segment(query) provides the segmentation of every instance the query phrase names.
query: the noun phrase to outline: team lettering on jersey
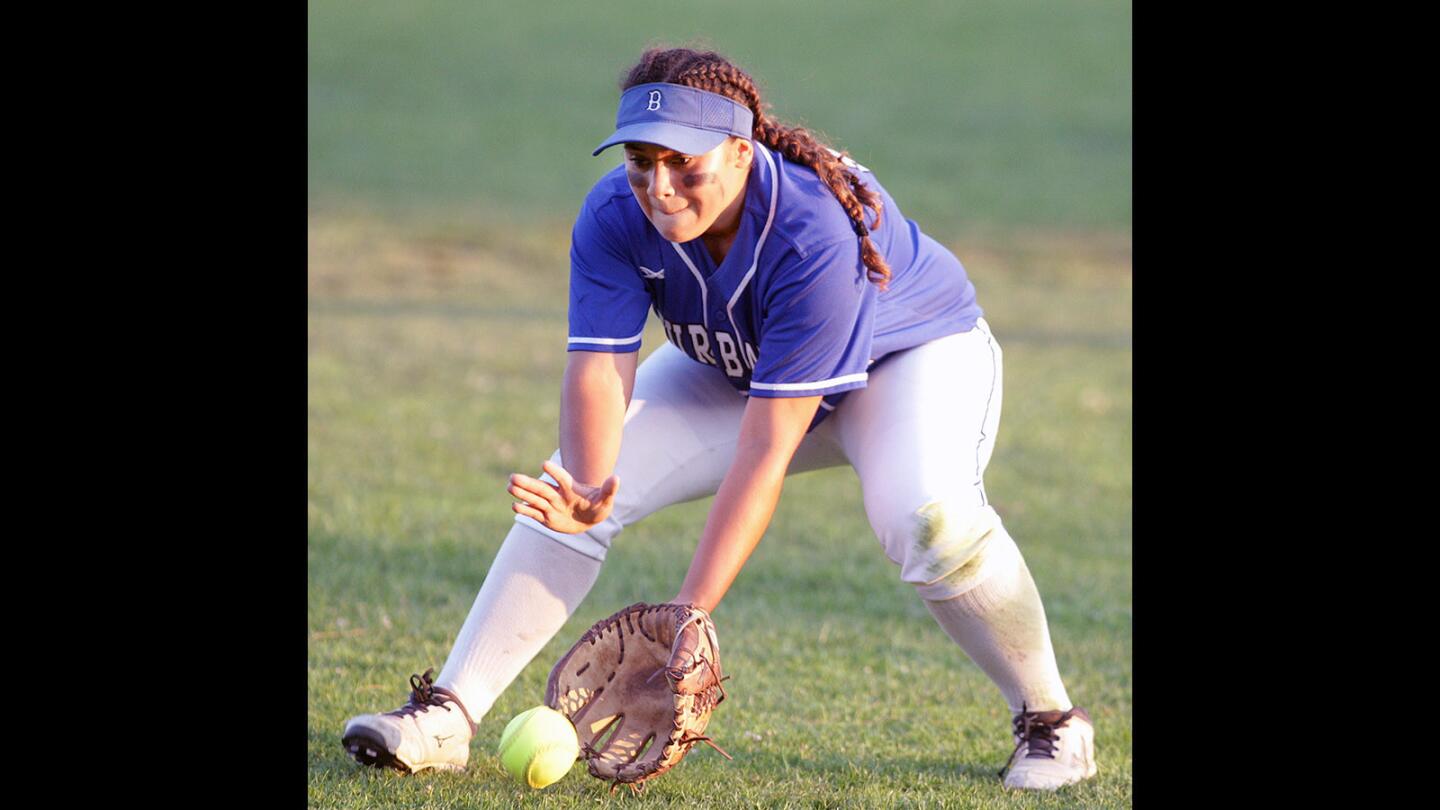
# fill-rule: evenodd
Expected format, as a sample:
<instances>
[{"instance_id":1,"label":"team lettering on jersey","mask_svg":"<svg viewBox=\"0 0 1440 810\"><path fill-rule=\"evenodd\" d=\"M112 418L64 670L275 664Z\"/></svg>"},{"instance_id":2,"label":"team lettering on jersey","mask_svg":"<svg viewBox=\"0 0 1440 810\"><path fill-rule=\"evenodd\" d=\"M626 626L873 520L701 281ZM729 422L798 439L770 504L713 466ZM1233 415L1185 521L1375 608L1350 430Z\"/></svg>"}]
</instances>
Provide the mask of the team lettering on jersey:
<instances>
[{"instance_id":1,"label":"team lettering on jersey","mask_svg":"<svg viewBox=\"0 0 1440 810\"><path fill-rule=\"evenodd\" d=\"M693 359L723 369L729 378L745 379L753 372L758 355L754 347L747 342L739 340L729 332L708 330L703 324L688 323L673 323L662 317L662 323L667 339Z\"/></svg>"}]
</instances>

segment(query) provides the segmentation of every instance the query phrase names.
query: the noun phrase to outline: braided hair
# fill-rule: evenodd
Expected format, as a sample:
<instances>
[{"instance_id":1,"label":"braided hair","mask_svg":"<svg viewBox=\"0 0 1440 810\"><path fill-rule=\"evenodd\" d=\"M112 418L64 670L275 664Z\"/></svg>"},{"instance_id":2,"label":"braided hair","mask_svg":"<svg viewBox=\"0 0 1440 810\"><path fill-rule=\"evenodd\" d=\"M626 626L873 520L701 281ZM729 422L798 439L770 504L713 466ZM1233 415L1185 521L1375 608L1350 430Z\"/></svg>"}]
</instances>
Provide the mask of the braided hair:
<instances>
[{"instance_id":1,"label":"braided hair","mask_svg":"<svg viewBox=\"0 0 1440 810\"><path fill-rule=\"evenodd\" d=\"M635 65L625 73L621 86L622 91L639 84L661 82L683 85L725 96L749 108L754 117L753 138L792 161L811 168L827 186L845 211L859 240L860 252L869 280L885 290L891 275L890 268L870 238L864 217L864 207L874 211L874 228L880 225L883 203L879 194L863 185L857 175L847 167L847 154L831 150L804 128L783 125L765 113L759 91L751 77L724 57L712 51L699 51L683 48L653 48L645 51Z\"/></svg>"}]
</instances>

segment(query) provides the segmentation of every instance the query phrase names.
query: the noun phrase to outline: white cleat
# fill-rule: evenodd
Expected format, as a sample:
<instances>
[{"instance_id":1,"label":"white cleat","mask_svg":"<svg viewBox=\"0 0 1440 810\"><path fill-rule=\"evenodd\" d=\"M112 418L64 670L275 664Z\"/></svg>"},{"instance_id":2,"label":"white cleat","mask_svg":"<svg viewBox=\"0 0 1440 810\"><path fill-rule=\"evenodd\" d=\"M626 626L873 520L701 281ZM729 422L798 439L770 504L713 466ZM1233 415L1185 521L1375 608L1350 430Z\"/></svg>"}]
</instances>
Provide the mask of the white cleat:
<instances>
[{"instance_id":1,"label":"white cleat","mask_svg":"<svg viewBox=\"0 0 1440 810\"><path fill-rule=\"evenodd\" d=\"M1074 707L1068 711L1030 712L1023 711L1013 718L1016 748L1002 773L1006 788L1053 790L1093 776L1097 773L1094 751L1094 728L1084 708Z\"/></svg>"},{"instance_id":2,"label":"white cleat","mask_svg":"<svg viewBox=\"0 0 1440 810\"><path fill-rule=\"evenodd\" d=\"M433 686L433 668L420 675L412 675L410 681L412 689L409 702L399 709L381 714L362 715L348 720L342 738L342 745L360 764L394 768L407 774L431 768L463 772L468 761L470 742L476 727L456 695L448 690Z\"/></svg>"}]
</instances>

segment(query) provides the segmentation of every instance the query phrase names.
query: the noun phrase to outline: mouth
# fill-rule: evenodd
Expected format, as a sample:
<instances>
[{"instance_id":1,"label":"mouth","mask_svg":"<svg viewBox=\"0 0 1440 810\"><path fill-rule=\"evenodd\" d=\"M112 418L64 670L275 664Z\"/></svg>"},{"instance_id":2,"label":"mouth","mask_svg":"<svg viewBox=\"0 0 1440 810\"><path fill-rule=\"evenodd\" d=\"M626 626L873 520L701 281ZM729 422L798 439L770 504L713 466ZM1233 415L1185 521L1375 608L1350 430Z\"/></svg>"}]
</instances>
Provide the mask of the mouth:
<instances>
[{"instance_id":1,"label":"mouth","mask_svg":"<svg viewBox=\"0 0 1440 810\"><path fill-rule=\"evenodd\" d=\"M687 206L682 206L672 211L668 211L657 205L652 205L652 210L657 213L667 216L673 216L687 209Z\"/></svg>"}]
</instances>

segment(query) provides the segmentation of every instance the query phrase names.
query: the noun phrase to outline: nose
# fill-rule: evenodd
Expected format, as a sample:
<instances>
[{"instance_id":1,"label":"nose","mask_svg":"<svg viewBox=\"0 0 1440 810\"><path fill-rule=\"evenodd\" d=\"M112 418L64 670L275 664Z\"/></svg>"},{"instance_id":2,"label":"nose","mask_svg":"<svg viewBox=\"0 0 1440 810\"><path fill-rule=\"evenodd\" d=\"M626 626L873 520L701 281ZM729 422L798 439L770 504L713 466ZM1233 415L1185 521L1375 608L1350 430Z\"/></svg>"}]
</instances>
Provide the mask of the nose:
<instances>
[{"instance_id":1,"label":"nose","mask_svg":"<svg viewBox=\"0 0 1440 810\"><path fill-rule=\"evenodd\" d=\"M664 199L674 195L674 189L671 181L669 168L662 162L657 162L653 170L650 186L650 192L655 199Z\"/></svg>"}]
</instances>

